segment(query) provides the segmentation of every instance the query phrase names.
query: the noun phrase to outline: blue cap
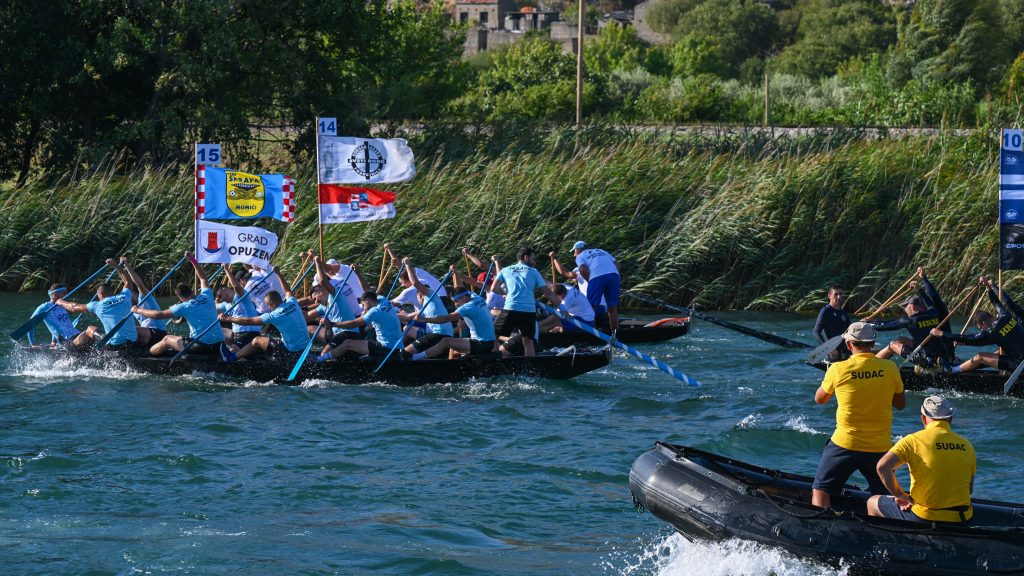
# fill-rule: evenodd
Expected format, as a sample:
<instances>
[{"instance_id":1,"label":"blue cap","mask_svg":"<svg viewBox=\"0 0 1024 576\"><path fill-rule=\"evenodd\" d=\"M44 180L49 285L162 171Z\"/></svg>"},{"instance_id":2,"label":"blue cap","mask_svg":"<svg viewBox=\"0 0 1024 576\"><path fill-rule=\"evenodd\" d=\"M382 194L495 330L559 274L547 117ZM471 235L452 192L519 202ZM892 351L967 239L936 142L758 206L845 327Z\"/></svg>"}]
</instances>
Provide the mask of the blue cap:
<instances>
[{"instance_id":1,"label":"blue cap","mask_svg":"<svg viewBox=\"0 0 1024 576\"><path fill-rule=\"evenodd\" d=\"M573 250L581 250L586 249L587 245L585 242L581 241L577 241L573 246Z\"/></svg>"}]
</instances>

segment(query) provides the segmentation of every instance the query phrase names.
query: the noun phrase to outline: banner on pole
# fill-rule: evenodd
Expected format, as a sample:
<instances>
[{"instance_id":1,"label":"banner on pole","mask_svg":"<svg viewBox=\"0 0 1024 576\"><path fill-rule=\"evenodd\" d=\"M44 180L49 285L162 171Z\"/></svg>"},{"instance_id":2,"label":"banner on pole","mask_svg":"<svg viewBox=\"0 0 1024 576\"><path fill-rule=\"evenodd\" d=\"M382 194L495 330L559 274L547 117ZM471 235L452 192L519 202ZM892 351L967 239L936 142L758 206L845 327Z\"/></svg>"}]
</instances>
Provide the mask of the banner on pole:
<instances>
[{"instance_id":1,"label":"banner on pole","mask_svg":"<svg viewBox=\"0 0 1024 576\"><path fill-rule=\"evenodd\" d=\"M412 179L416 173L413 153L404 139L372 139L336 136L322 134L318 135L318 150L319 184L370 184L403 182Z\"/></svg>"},{"instance_id":2,"label":"banner on pole","mask_svg":"<svg viewBox=\"0 0 1024 576\"><path fill-rule=\"evenodd\" d=\"M1000 153L999 216L1000 236L1000 269L1005 270L1015 270L1024 269L1024 130L1002 129Z\"/></svg>"},{"instance_id":3,"label":"banner on pole","mask_svg":"<svg viewBox=\"0 0 1024 576\"><path fill-rule=\"evenodd\" d=\"M255 226L246 227L236 226L202 220L196 220L195 254L198 262L222 264L235 263L251 264L264 269L268 268L270 259L278 244L278 239L276 234Z\"/></svg>"},{"instance_id":4,"label":"banner on pole","mask_svg":"<svg viewBox=\"0 0 1024 576\"><path fill-rule=\"evenodd\" d=\"M272 218L290 223L295 217L294 180L283 174L252 174L236 170L199 165L197 172L196 219L239 219Z\"/></svg>"},{"instance_id":5,"label":"banner on pole","mask_svg":"<svg viewBox=\"0 0 1024 576\"><path fill-rule=\"evenodd\" d=\"M395 193L366 188L343 186L328 184L319 185L320 224L330 224L372 221L394 218L396 214L394 203Z\"/></svg>"}]
</instances>

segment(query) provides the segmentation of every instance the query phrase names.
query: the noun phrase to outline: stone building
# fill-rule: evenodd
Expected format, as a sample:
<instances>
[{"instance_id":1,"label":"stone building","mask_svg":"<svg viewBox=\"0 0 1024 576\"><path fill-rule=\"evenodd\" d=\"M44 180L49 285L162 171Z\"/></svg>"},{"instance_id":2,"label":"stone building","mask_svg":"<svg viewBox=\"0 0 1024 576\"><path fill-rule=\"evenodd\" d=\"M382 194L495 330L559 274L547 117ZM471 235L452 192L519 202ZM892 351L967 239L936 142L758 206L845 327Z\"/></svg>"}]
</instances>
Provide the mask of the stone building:
<instances>
[{"instance_id":1,"label":"stone building","mask_svg":"<svg viewBox=\"0 0 1024 576\"><path fill-rule=\"evenodd\" d=\"M475 26L489 30L504 30L505 18L506 14L515 10L514 0L456 0L454 11L455 21L461 24Z\"/></svg>"}]
</instances>

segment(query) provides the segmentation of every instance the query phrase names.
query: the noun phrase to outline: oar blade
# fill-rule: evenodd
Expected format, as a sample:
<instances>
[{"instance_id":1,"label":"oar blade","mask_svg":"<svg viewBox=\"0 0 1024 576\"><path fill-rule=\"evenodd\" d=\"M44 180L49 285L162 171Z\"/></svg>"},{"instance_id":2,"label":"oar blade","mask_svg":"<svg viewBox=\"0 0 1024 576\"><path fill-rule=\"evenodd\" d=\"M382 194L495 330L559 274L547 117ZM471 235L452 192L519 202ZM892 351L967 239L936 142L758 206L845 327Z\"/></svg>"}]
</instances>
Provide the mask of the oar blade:
<instances>
[{"instance_id":1,"label":"oar blade","mask_svg":"<svg viewBox=\"0 0 1024 576\"><path fill-rule=\"evenodd\" d=\"M1003 391L1004 395L1009 395L1024 370L1024 361L1022 361L1013 372L1005 383Z\"/></svg>"},{"instance_id":2,"label":"oar blade","mask_svg":"<svg viewBox=\"0 0 1024 576\"><path fill-rule=\"evenodd\" d=\"M38 326L39 323L43 321L46 316L53 308L50 308L43 312L34 315L27 321L9 334L10 338L15 341L19 340L24 337Z\"/></svg>"},{"instance_id":3,"label":"oar blade","mask_svg":"<svg viewBox=\"0 0 1024 576\"><path fill-rule=\"evenodd\" d=\"M841 334L829 339L817 347L808 355L807 360L808 363L813 364L823 361L831 352L837 348L843 340L843 336Z\"/></svg>"}]
</instances>

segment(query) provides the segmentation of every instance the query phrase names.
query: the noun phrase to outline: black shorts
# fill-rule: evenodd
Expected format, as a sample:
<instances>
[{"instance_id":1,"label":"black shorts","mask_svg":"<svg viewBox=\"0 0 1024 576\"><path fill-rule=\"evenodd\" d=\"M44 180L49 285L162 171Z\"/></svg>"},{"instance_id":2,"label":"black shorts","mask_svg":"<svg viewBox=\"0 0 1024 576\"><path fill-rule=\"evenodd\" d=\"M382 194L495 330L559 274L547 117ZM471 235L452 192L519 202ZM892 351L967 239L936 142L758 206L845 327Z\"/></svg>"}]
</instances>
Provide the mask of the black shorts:
<instances>
[{"instance_id":1,"label":"black shorts","mask_svg":"<svg viewBox=\"0 0 1024 576\"><path fill-rule=\"evenodd\" d=\"M432 347L448 336L443 334L427 333L413 341L412 345L417 352L422 352Z\"/></svg>"},{"instance_id":2,"label":"black shorts","mask_svg":"<svg viewBox=\"0 0 1024 576\"><path fill-rule=\"evenodd\" d=\"M383 345L375 339L373 340L367 340L368 351L369 355L379 360L383 360L391 352L391 348ZM404 352L400 345L393 352L388 360L402 358Z\"/></svg>"},{"instance_id":3,"label":"black shorts","mask_svg":"<svg viewBox=\"0 0 1024 576\"><path fill-rule=\"evenodd\" d=\"M196 342L190 346L188 346L192 339L187 337L183 339L183 344L188 347L187 353L198 355L212 355L219 356L221 342L213 343L208 343Z\"/></svg>"},{"instance_id":4,"label":"black shorts","mask_svg":"<svg viewBox=\"0 0 1024 576\"><path fill-rule=\"evenodd\" d=\"M156 344L162 341L164 337L168 334L166 330L164 330L153 328L149 328L150 333L150 337L147 343L146 342L146 347L151 347Z\"/></svg>"},{"instance_id":5,"label":"black shorts","mask_svg":"<svg viewBox=\"0 0 1024 576\"><path fill-rule=\"evenodd\" d=\"M270 355L286 357L296 357L301 354L301 351L293 352L289 350L284 344L283 341L277 338L271 337L268 343L267 354Z\"/></svg>"},{"instance_id":6,"label":"black shorts","mask_svg":"<svg viewBox=\"0 0 1024 576\"><path fill-rule=\"evenodd\" d=\"M236 346L240 347L240 348L245 346L252 342L255 338L261 336L261 332L257 331L249 331L245 332L232 332L232 339Z\"/></svg>"},{"instance_id":7,"label":"black shorts","mask_svg":"<svg viewBox=\"0 0 1024 576\"><path fill-rule=\"evenodd\" d=\"M357 340L362 339L361 335L355 332L343 331L332 336L328 344L332 348L334 348L341 345L344 341L352 339Z\"/></svg>"},{"instance_id":8,"label":"black shorts","mask_svg":"<svg viewBox=\"0 0 1024 576\"><path fill-rule=\"evenodd\" d=\"M879 477L876 468L878 462L886 452L862 452L845 449L835 444L829 439L822 453L812 487L832 495L838 495L852 474L856 471L860 471L867 481L869 490L873 494L889 494Z\"/></svg>"},{"instance_id":9,"label":"black shorts","mask_svg":"<svg viewBox=\"0 0 1024 576\"><path fill-rule=\"evenodd\" d=\"M116 345L107 345L104 349L130 355L139 355L148 354L148 348L142 343L135 341L131 341Z\"/></svg>"},{"instance_id":10,"label":"black shorts","mask_svg":"<svg viewBox=\"0 0 1024 576\"><path fill-rule=\"evenodd\" d=\"M537 328L536 315L532 312L524 312L508 310L502 310L495 321L494 327L495 327L496 336L509 336L514 332L519 332L523 337L536 339L537 335Z\"/></svg>"},{"instance_id":11,"label":"black shorts","mask_svg":"<svg viewBox=\"0 0 1024 576\"><path fill-rule=\"evenodd\" d=\"M1020 356L1016 356L998 355L998 369L1004 371L1014 371L1020 363L1022 359Z\"/></svg>"},{"instance_id":12,"label":"black shorts","mask_svg":"<svg viewBox=\"0 0 1024 576\"><path fill-rule=\"evenodd\" d=\"M494 351L494 345L495 341L483 341L470 339L469 354L485 354Z\"/></svg>"}]
</instances>

